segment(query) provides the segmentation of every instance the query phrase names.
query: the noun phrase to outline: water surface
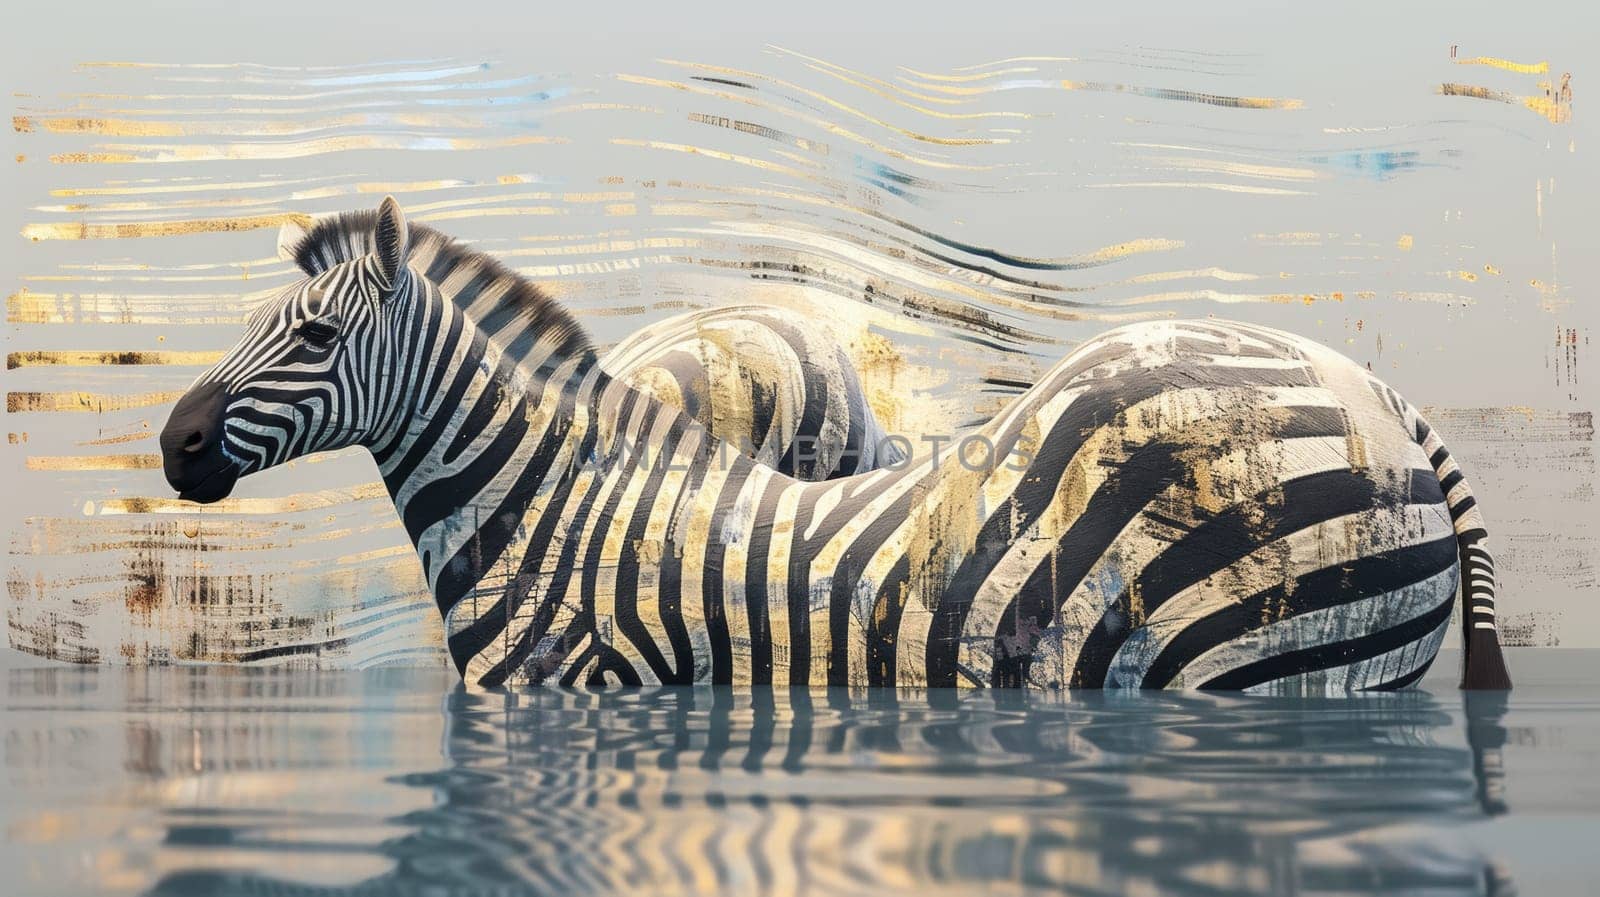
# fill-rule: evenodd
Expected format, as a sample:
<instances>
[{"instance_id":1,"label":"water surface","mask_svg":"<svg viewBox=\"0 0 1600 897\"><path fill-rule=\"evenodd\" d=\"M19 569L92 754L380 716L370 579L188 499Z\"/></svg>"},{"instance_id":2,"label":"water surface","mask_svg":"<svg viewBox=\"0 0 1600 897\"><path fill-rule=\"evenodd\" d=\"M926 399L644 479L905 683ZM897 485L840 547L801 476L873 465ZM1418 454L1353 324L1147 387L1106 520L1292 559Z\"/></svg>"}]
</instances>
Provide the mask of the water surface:
<instances>
[{"instance_id":1,"label":"water surface","mask_svg":"<svg viewBox=\"0 0 1600 897\"><path fill-rule=\"evenodd\" d=\"M1197 693L1143 695L696 689L467 691L443 671L407 669L330 672L218 667L13 669L6 672L4 832L8 893L289 894L1066 893L1585 894L1597 863L1600 741L1600 651L1514 651L1520 688L1508 696L1455 692L1447 654L1425 690L1349 699L1289 700Z\"/></svg>"}]
</instances>

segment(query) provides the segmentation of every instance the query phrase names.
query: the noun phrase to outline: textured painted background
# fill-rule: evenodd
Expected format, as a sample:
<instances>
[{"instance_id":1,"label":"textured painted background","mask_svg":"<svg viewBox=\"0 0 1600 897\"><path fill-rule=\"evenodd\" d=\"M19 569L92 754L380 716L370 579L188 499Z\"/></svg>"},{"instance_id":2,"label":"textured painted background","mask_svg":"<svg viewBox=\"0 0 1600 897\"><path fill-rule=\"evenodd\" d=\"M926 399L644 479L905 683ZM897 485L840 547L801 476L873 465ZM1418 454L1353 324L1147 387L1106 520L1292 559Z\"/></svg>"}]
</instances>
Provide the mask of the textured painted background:
<instances>
[{"instance_id":1,"label":"textured painted background","mask_svg":"<svg viewBox=\"0 0 1600 897\"><path fill-rule=\"evenodd\" d=\"M198 5L146 13L108 4L34 4L17 18L3 66L12 109L0 242L6 308L6 624L11 648L41 657L122 662L201 659L348 666L441 659L439 627L408 543L364 453L307 460L243 481L232 498L199 512L168 495L154 438L173 399L234 336L252 303L295 278L272 250L283 217L372 205L393 192L413 217L483 245L569 302L603 344L683 310L756 300L805 310L839 327L897 432L943 433L984 419L1078 341L1123 321L1175 315L1240 317L1310 335L1369 365L1431 416L1475 482L1502 560L1503 630L1512 644L1600 647L1591 345L1600 262L1594 130L1581 105L1598 17L1588 4L1196 10L1193 3L1084 10L921 6L915 15L813 3L783 20L750 9L455 7L392 4L382 16L283 3L222 15Z\"/></svg>"}]
</instances>

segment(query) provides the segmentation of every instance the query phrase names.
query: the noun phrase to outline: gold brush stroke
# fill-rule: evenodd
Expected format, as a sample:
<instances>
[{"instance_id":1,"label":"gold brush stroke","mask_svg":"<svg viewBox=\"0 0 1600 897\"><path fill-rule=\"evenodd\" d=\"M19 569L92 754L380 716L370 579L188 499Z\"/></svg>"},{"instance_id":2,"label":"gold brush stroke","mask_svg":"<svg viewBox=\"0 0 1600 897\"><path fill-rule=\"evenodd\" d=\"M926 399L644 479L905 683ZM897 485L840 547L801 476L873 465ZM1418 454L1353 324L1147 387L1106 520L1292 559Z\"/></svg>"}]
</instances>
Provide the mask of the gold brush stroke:
<instances>
[{"instance_id":1,"label":"gold brush stroke","mask_svg":"<svg viewBox=\"0 0 1600 897\"><path fill-rule=\"evenodd\" d=\"M565 263L557 265L517 267L514 271L532 279L551 279L612 273L625 270L634 270L645 266L670 264L675 262L688 263L689 259L667 255L637 256L624 259L585 263ZM568 298L569 310L580 313L571 303L577 299ZM642 312L643 306L629 306Z\"/></svg>"},{"instance_id":2,"label":"gold brush stroke","mask_svg":"<svg viewBox=\"0 0 1600 897\"><path fill-rule=\"evenodd\" d=\"M934 91L952 97L970 98L1015 89L1004 85L981 85L959 86L950 84L924 83L902 77L901 81L925 91ZM960 100L960 102L970 102L970 100Z\"/></svg>"},{"instance_id":3,"label":"gold brush stroke","mask_svg":"<svg viewBox=\"0 0 1600 897\"><path fill-rule=\"evenodd\" d=\"M730 129L738 132L761 137L820 155L830 155L830 149L826 142L809 140L787 132L756 123L712 114L691 112L687 116L688 120L695 123ZM814 160L807 159L807 164L816 164Z\"/></svg>"},{"instance_id":4,"label":"gold brush stroke","mask_svg":"<svg viewBox=\"0 0 1600 897\"><path fill-rule=\"evenodd\" d=\"M241 161L283 160L353 150L415 150L421 141L430 144L427 149L447 148L453 150L499 149L531 145L567 144L571 141L567 138L544 135L524 135L496 138L419 138L385 135L347 135L286 143L168 144L108 144L103 149L115 152L55 154L50 157L52 162L60 164L102 164L115 163L160 164L164 163L226 160Z\"/></svg>"},{"instance_id":5,"label":"gold brush stroke","mask_svg":"<svg viewBox=\"0 0 1600 897\"><path fill-rule=\"evenodd\" d=\"M74 442L75 445L87 447L92 446L101 446L122 444L154 438L156 434L154 430L148 429L143 431ZM148 428L148 421L143 425Z\"/></svg>"},{"instance_id":6,"label":"gold brush stroke","mask_svg":"<svg viewBox=\"0 0 1600 897\"><path fill-rule=\"evenodd\" d=\"M150 470L162 468L162 457L158 454L115 454L111 455L65 456L31 456L26 459L26 469L38 471L98 471L121 470Z\"/></svg>"},{"instance_id":7,"label":"gold brush stroke","mask_svg":"<svg viewBox=\"0 0 1600 897\"><path fill-rule=\"evenodd\" d=\"M1110 82L1076 82L1062 79L1059 86L1070 91L1088 91L1125 93L1159 99L1170 99L1228 108L1293 110L1303 108L1303 101L1292 98L1281 98L1219 95L1174 88L1153 88Z\"/></svg>"},{"instance_id":8,"label":"gold brush stroke","mask_svg":"<svg viewBox=\"0 0 1600 897\"><path fill-rule=\"evenodd\" d=\"M154 211L165 212L199 208L246 208L277 205L284 200L311 200L346 195L349 191L333 187L289 192L281 196L222 196L188 199L171 199L159 202L123 202L47 204L31 206L32 211L60 214L120 213Z\"/></svg>"},{"instance_id":9,"label":"gold brush stroke","mask_svg":"<svg viewBox=\"0 0 1600 897\"><path fill-rule=\"evenodd\" d=\"M126 153L100 153L75 152L50 155L51 162L59 164L126 164L140 161L136 156Z\"/></svg>"},{"instance_id":10,"label":"gold brush stroke","mask_svg":"<svg viewBox=\"0 0 1600 897\"><path fill-rule=\"evenodd\" d=\"M773 152L778 156L816 172L820 173L826 170L824 165L818 160L800 154L794 151L783 149L778 149ZM821 144L824 154L827 149L827 144Z\"/></svg>"},{"instance_id":11,"label":"gold brush stroke","mask_svg":"<svg viewBox=\"0 0 1600 897\"><path fill-rule=\"evenodd\" d=\"M121 262L74 264L65 263L59 266L63 270L79 270L101 272L162 271L211 271L223 269L258 268L269 268L281 265L287 267L287 263L274 256L237 261L179 264L154 264L142 262Z\"/></svg>"},{"instance_id":12,"label":"gold brush stroke","mask_svg":"<svg viewBox=\"0 0 1600 897\"><path fill-rule=\"evenodd\" d=\"M1486 87L1451 82L1447 82L1440 85L1437 92L1445 96L1460 96L1490 100L1511 104L1516 104L1517 96L1509 92L1496 90Z\"/></svg>"},{"instance_id":13,"label":"gold brush stroke","mask_svg":"<svg viewBox=\"0 0 1600 897\"><path fill-rule=\"evenodd\" d=\"M7 297L7 320L11 323L90 323L115 324L176 323L186 316L190 319L184 323L241 323L253 305L271 294L271 290L246 294L190 294L181 296L119 293L38 293L25 288Z\"/></svg>"},{"instance_id":14,"label":"gold brush stroke","mask_svg":"<svg viewBox=\"0 0 1600 897\"><path fill-rule=\"evenodd\" d=\"M1278 304L1300 303L1310 305L1320 302L1344 302L1346 298L1344 292L1318 293L1273 293L1267 294L1237 293L1208 289L1197 289L1145 294L1108 302L1107 307L1139 306L1153 304L1162 304L1200 300L1229 304L1261 303ZM1374 293L1363 291L1355 294L1355 298L1369 300L1376 297Z\"/></svg>"},{"instance_id":15,"label":"gold brush stroke","mask_svg":"<svg viewBox=\"0 0 1600 897\"><path fill-rule=\"evenodd\" d=\"M1290 110L1303 108L1303 101L1292 98L1246 97L1210 94L1181 89L1148 87L1110 82L1078 82L1064 80L1057 83L1065 90L1122 93L1149 98L1190 102L1223 107L1250 109L1277 109ZM975 86L961 87L936 84L925 84L902 79L920 88L956 96L973 96L1010 89L1004 86Z\"/></svg>"},{"instance_id":16,"label":"gold brush stroke","mask_svg":"<svg viewBox=\"0 0 1600 897\"><path fill-rule=\"evenodd\" d=\"M748 156L686 144L669 143L661 141L624 138L613 138L609 141L614 145L644 148L669 151L701 156L735 163L778 174L782 174L808 181L818 181L816 177L810 173L795 168Z\"/></svg>"},{"instance_id":17,"label":"gold brush stroke","mask_svg":"<svg viewBox=\"0 0 1600 897\"><path fill-rule=\"evenodd\" d=\"M654 237L650 238L622 240L612 239L599 242L565 244L522 248L498 251L494 253L497 258L506 258L522 256L547 257L566 257L601 254L634 253L647 249L695 248L704 245L703 241L674 237Z\"/></svg>"},{"instance_id":18,"label":"gold brush stroke","mask_svg":"<svg viewBox=\"0 0 1600 897\"><path fill-rule=\"evenodd\" d=\"M416 129L475 130L502 126L488 116L457 113L396 112L379 114L349 114L299 121L206 120L195 122L64 116L47 117L13 116L13 128L18 132L31 132L38 129L55 134L91 134L112 137L193 137L211 136L276 138L302 136L313 133L393 124ZM649 108L606 103L565 105L541 110L541 117L572 111L660 111Z\"/></svg>"},{"instance_id":19,"label":"gold brush stroke","mask_svg":"<svg viewBox=\"0 0 1600 897\"><path fill-rule=\"evenodd\" d=\"M152 186L138 186L138 182L122 180L108 180L104 187L59 188L50 190L50 196L67 197L110 195L133 195L256 189L328 182L338 180L338 175L325 177L271 180L236 181L189 183L165 183Z\"/></svg>"},{"instance_id":20,"label":"gold brush stroke","mask_svg":"<svg viewBox=\"0 0 1600 897\"><path fill-rule=\"evenodd\" d=\"M407 207L408 215L415 212L420 220L468 217L476 213L469 207L478 206L493 206L500 203L528 200L541 201L560 201L570 205L595 204L609 204L636 199L636 195L628 191L598 191L594 192L566 192L558 196L552 192L506 193L474 197L462 197L428 203L413 204ZM541 211L534 214L567 214L567 209L550 206L540 206ZM491 208L480 213L487 215L507 214L504 210ZM448 213L444 210L457 210L453 213Z\"/></svg>"},{"instance_id":21,"label":"gold brush stroke","mask_svg":"<svg viewBox=\"0 0 1600 897\"><path fill-rule=\"evenodd\" d=\"M488 68L486 63L456 64L446 68L419 68L408 65L381 63L364 66L341 66L319 69L240 63L232 67L253 72L229 76L186 74L162 77L158 80L173 83L202 84L261 84L307 87L326 86L317 81L326 81L326 77L308 78L298 76L314 71L336 72L351 75L396 75L403 76L379 82L371 80L360 87L399 89L409 86L447 82L460 76L480 74ZM172 67L182 70L199 71L202 66L179 64ZM453 87L471 86L477 82L467 81L449 85Z\"/></svg>"},{"instance_id":22,"label":"gold brush stroke","mask_svg":"<svg viewBox=\"0 0 1600 897\"><path fill-rule=\"evenodd\" d=\"M423 192L538 183L537 175L505 174L490 180L443 179L407 182L398 181L327 185L293 190L268 197L213 197L190 200L167 200L152 202L113 202L94 205L83 203L34 206L32 210L55 213L169 211L181 208L254 206L356 195L413 194ZM52 191L53 196L78 197L94 195L134 195L205 190L225 185L177 185L170 188L88 188ZM279 261L274 258L252 261L249 265L273 266ZM172 270L196 269L217 266L181 266ZM279 186L270 182L256 182L257 187Z\"/></svg>"},{"instance_id":23,"label":"gold brush stroke","mask_svg":"<svg viewBox=\"0 0 1600 897\"><path fill-rule=\"evenodd\" d=\"M1542 61L1535 63L1520 63L1502 58L1478 56L1480 57L1460 58L1453 61L1458 65L1482 65L1520 74L1547 74L1549 70L1548 61Z\"/></svg>"},{"instance_id":24,"label":"gold brush stroke","mask_svg":"<svg viewBox=\"0 0 1600 897\"><path fill-rule=\"evenodd\" d=\"M840 111L866 121L884 129L921 142L944 146L975 146L1003 144L1013 142L1006 138L959 138L934 136L903 128L825 95L785 80L757 73L726 67L660 58L659 63L695 70L712 72L752 80L764 81L811 98Z\"/></svg>"},{"instance_id":25,"label":"gold brush stroke","mask_svg":"<svg viewBox=\"0 0 1600 897\"><path fill-rule=\"evenodd\" d=\"M138 93L75 92L63 94L62 99L77 100L80 107L89 101L201 102L254 102L283 103L340 97L402 95L425 91L435 96L438 92L424 85L392 85L372 85L316 91L286 93L247 93L231 90L224 92L160 93ZM451 89L473 94L487 89L476 82L454 84Z\"/></svg>"},{"instance_id":26,"label":"gold brush stroke","mask_svg":"<svg viewBox=\"0 0 1600 897\"><path fill-rule=\"evenodd\" d=\"M569 210L556 206L516 206L485 209L469 209L431 213L416 216L417 220L427 223L454 220L506 216L558 216L568 214Z\"/></svg>"},{"instance_id":27,"label":"gold brush stroke","mask_svg":"<svg viewBox=\"0 0 1600 897\"><path fill-rule=\"evenodd\" d=\"M1240 282L1260 279L1261 275L1251 273L1235 272L1215 267L1210 268L1148 273L1127 278L1116 283L1125 285L1158 282L1196 278L1207 278L1229 282Z\"/></svg>"},{"instance_id":28,"label":"gold brush stroke","mask_svg":"<svg viewBox=\"0 0 1600 897\"><path fill-rule=\"evenodd\" d=\"M918 78L934 81L950 83L968 83L1009 74L1021 74L1034 73L1039 70L1034 67L1016 67L969 75L942 75L919 71L905 66L899 66L900 70Z\"/></svg>"},{"instance_id":29,"label":"gold brush stroke","mask_svg":"<svg viewBox=\"0 0 1600 897\"><path fill-rule=\"evenodd\" d=\"M1547 92L1545 96L1522 96L1481 86L1447 82L1439 86L1436 92L1444 96L1461 96L1523 106L1555 124L1567 123L1571 117L1570 92L1566 99L1551 95L1549 82L1540 82Z\"/></svg>"},{"instance_id":30,"label":"gold brush stroke","mask_svg":"<svg viewBox=\"0 0 1600 897\"><path fill-rule=\"evenodd\" d=\"M1475 300L1470 297L1445 291L1416 291L1394 290L1390 296L1394 299L1404 301L1426 302L1442 304L1459 304L1465 306L1475 305Z\"/></svg>"},{"instance_id":31,"label":"gold brush stroke","mask_svg":"<svg viewBox=\"0 0 1600 897\"><path fill-rule=\"evenodd\" d=\"M227 70L250 69L294 73L321 72L346 73L354 74L366 71L377 73L412 71L413 67L397 65L391 62L345 63L318 65L275 65L251 62L200 63L196 62L138 62L114 60L96 60L77 63L77 68L124 68L182 70ZM447 58L417 61L416 65L433 65L452 62ZM481 70L483 63L471 64L471 71ZM431 74L438 70L427 70Z\"/></svg>"},{"instance_id":32,"label":"gold brush stroke","mask_svg":"<svg viewBox=\"0 0 1600 897\"><path fill-rule=\"evenodd\" d=\"M405 544L399 544L342 555L329 559L317 559L295 560L289 564L289 570L332 570L341 571L383 560L415 557L415 548ZM335 537L329 537L325 541L333 541Z\"/></svg>"},{"instance_id":33,"label":"gold brush stroke","mask_svg":"<svg viewBox=\"0 0 1600 897\"><path fill-rule=\"evenodd\" d=\"M1316 232L1282 232L1278 233L1256 233L1251 235L1252 239L1270 245L1287 245L1320 246L1327 237L1323 234Z\"/></svg>"},{"instance_id":34,"label":"gold brush stroke","mask_svg":"<svg viewBox=\"0 0 1600 897\"><path fill-rule=\"evenodd\" d=\"M105 394L81 391L57 392L7 392L7 413L40 412L85 412L96 413L150 407L176 402L185 392L181 390L127 394Z\"/></svg>"},{"instance_id":35,"label":"gold brush stroke","mask_svg":"<svg viewBox=\"0 0 1600 897\"><path fill-rule=\"evenodd\" d=\"M203 91L209 89L208 85L216 85L225 90L235 89L235 85L259 86L264 89L288 90L287 96L294 96L297 90L324 87L346 90L360 90L374 93L399 92L409 89L442 90L483 90L482 82L474 80L452 80L461 76L483 74L481 67L465 67L460 69L431 71L399 68L390 70L390 74L402 74L410 76L399 80L316 84L319 79L312 79L244 74L227 77L186 75L165 77L156 80L183 85L204 85L196 89Z\"/></svg>"},{"instance_id":36,"label":"gold brush stroke","mask_svg":"<svg viewBox=\"0 0 1600 897\"><path fill-rule=\"evenodd\" d=\"M1150 163L1179 170L1208 172L1271 180L1294 181L1316 180L1319 173L1310 169L1221 161L1221 160L1158 156L1147 158Z\"/></svg>"},{"instance_id":37,"label":"gold brush stroke","mask_svg":"<svg viewBox=\"0 0 1600 897\"><path fill-rule=\"evenodd\" d=\"M1259 157L1261 152L1244 152L1200 144L1164 143L1141 141L1111 141L1111 145L1135 149L1150 149L1208 154L1241 158Z\"/></svg>"},{"instance_id":38,"label":"gold brush stroke","mask_svg":"<svg viewBox=\"0 0 1600 897\"><path fill-rule=\"evenodd\" d=\"M121 60L92 60L77 62L74 69L106 68L154 69L165 70L226 70L249 69L302 73L315 72L341 72L354 74L369 70L378 73L389 71L404 71L408 69L391 62L345 63L318 65L298 65L290 66L248 62L203 63L193 62L137 62ZM430 65L451 62L448 58L418 60L417 65Z\"/></svg>"},{"instance_id":39,"label":"gold brush stroke","mask_svg":"<svg viewBox=\"0 0 1600 897\"><path fill-rule=\"evenodd\" d=\"M1539 114L1553 123L1558 124L1565 123L1570 119L1571 111L1570 102L1551 98L1547 96L1527 96L1521 98L1521 102L1527 108Z\"/></svg>"},{"instance_id":40,"label":"gold brush stroke","mask_svg":"<svg viewBox=\"0 0 1600 897\"><path fill-rule=\"evenodd\" d=\"M1022 62L1032 62L1067 63L1080 61L1074 57L1044 56L1016 56L993 61L957 67L951 70L957 72L964 72L990 68L996 66Z\"/></svg>"},{"instance_id":41,"label":"gold brush stroke","mask_svg":"<svg viewBox=\"0 0 1600 897\"><path fill-rule=\"evenodd\" d=\"M26 367L59 365L76 367L123 365L159 365L198 366L215 364L224 353L220 351L45 351L9 352L5 367L10 370Z\"/></svg>"},{"instance_id":42,"label":"gold brush stroke","mask_svg":"<svg viewBox=\"0 0 1600 897\"><path fill-rule=\"evenodd\" d=\"M908 102L893 95L889 91L926 102L954 105L961 105L970 101L945 97L937 97L912 91L899 86L863 76L860 80L839 72L834 72L818 64L808 63L807 67L822 74L828 75L842 82L867 91L905 108L932 117L948 120L965 120L995 118L1013 118L1030 119L1042 117L1041 115L1017 111L949 112L931 109ZM873 81L883 84L886 89L873 86Z\"/></svg>"},{"instance_id":43,"label":"gold brush stroke","mask_svg":"<svg viewBox=\"0 0 1600 897\"><path fill-rule=\"evenodd\" d=\"M1181 248L1185 245L1183 241L1163 238L1141 238L1107 246L1086 254L1072 257L1073 262L1083 262L1106 263L1139 254L1167 251ZM1030 261L1052 261L1045 259L1030 259Z\"/></svg>"},{"instance_id":44,"label":"gold brush stroke","mask_svg":"<svg viewBox=\"0 0 1600 897\"><path fill-rule=\"evenodd\" d=\"M298 213L281 213L268 215L205 218L156 222L130 222L109 224L71 223L33 223L25 225L21 232L22 236L33 241L58 240L113 239L172 236L199 233L234 232L279 227L290 221L309 228L314 222L310 216Z\"/></svg>"},{"instance_id":45,"label":"gold brush stroke","mask_svg":"<svg viewBox=\"0 0 1600 897\"><path fill-rule=\"evenodd\" d=\"M97 510L99 515L144 514L176 514L207 516L216 514L267 515L330 509L349 504L380 499L386 504L393 504L383 483L377 482L353 488L323 490L280 497L254 498L228 498L203 506L174 497L134 497L102 500L98 503Z\"/></svg>"},{"instance_id":46,"label":"gold brush stroke","mask_svg":"<svg viewBox=\"0 0 1600 897\"><path fill-rule=\"evenodd\" d=\"M143 276L122 274L114 276L110 274L97 275L85 274L24 275L19 279L32 283L84 282L93 283L191 283L220 281L261 280L287 276L304 277L297 267L287 264L278 264L273 260L272 270L252 271L246 266L241 266L237 272L229 275L164 276L156 275Z\"/></svg>"}]
</instances>

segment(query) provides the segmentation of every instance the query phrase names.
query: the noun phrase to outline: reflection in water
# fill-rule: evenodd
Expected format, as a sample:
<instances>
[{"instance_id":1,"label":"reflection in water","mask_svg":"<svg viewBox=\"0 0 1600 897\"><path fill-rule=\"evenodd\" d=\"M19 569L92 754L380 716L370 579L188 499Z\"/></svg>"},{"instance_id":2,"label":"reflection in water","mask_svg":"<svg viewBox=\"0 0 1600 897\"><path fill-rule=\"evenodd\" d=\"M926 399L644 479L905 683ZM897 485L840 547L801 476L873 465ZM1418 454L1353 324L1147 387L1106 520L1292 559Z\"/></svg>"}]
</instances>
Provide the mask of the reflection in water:
<instances>
[{"instance_id":1,"label":"reflection in water","mask_svg":"<svg viewBox=\"0 0 1600 897\"><path fill-rule=\"evenodd\" d=\"M1057 889L1086 893L1361 893L1407 888L1454 894L1507 893L1502 875L1453 828L1506 810L1499 750L1506 740L1504 696L1437 696L1416 692L1354 700L1278 700L1207 694L1069 695L711 690L475 692L445 688L432 672L342 676L159 671L134 675L138 688L82 692L95 670L71 675L11 674L11 707L22 711L6 740L10 778L40 799L7 829L89 841L96 854L87 886L161 894L536 893L968 893ZM92 750L121 727L121 767L100 784ZM51 868L35 868L38 891L71 891Z\"/></svg>"},{"instance_id":2,"label":"reflection in water","mask_svg":"<svg viewBox=\"0 0 1600 897\"><path fill-rule=\"evenodd\" d=\"M1476 892L1488 873L1483 859L1414 848L1397 853L1388 838L1363 837L1378 826L1417 817L1474 817L1481 811L1462 749L1439 745L1428 731L1453 722L1426 694L1372 702L1280 703L1189 695L1124 699L1096 694L1055 702L1015 693L973 698L948 692L897 694L793 691L742 696L723 691L662 691L616 694L452 695L448 768L406 778L407 784L438 789L440 807L407 818L419 831L388 848L399 864L394 881L437 884L531 882L552 893L594 893L647 885L652 890L747 889L755 885L810 885L823 892L945 889L968 894L977 883L1118 893L1144 885L1194 892L1341 892L1397 883ZM1470 723L1483 736L1496 725L1493 712Z\"/></svg>"}]
</instances>

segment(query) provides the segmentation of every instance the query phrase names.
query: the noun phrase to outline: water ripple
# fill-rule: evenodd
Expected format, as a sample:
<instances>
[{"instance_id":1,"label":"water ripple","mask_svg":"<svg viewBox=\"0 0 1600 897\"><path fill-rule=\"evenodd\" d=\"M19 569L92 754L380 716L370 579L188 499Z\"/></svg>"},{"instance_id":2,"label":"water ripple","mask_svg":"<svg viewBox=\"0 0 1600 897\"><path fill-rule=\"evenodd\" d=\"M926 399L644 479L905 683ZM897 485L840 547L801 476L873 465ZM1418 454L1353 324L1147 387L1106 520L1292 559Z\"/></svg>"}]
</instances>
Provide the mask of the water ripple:
<instances>
[{"instance_id":1,"label":"water ripple","mask_svg":"<svg viewBox=\"0 0 1600 897\"><path fill-rule=\"evenodd\" d=\"M15 794L6 830L30 843L29 891L114 890L159 894L291 894L916 893L1375 893L1399 886L1441 894L1504 893L1505 869L1483 849L1482 826L1508 812L1538 815L1595 799L1590 783L1564 795L1555 779L1597 746L1592 692L1535 685L1515 696L1410 693L1358 699L1296 701L1202 694L1119 695L674 688L603 691L469 692L436 673L394 670L351 675L171 669L145 672L12 670L7 681L6 771ZM94 862L46 874L41 861L61 851L84 851Z\"/></svg>"}]
</instances>

